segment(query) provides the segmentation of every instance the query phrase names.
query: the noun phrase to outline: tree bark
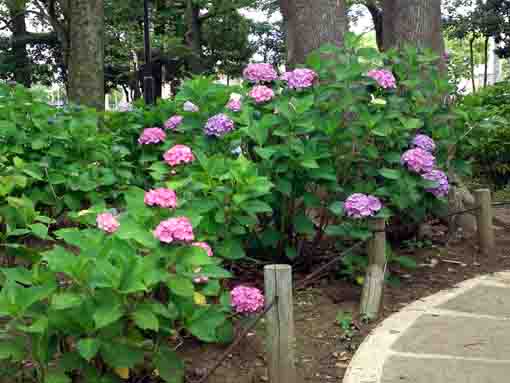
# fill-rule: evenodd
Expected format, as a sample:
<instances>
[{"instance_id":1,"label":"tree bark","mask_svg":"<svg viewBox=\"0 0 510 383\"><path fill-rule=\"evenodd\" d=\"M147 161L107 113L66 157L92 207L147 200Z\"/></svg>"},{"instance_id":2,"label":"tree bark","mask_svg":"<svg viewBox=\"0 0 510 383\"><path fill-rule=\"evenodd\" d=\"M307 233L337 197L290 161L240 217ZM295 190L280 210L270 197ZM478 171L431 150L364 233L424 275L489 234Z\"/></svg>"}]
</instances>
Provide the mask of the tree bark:
<instances>
[{"instance_id":1,"label":"tree bark","mask_svg":"<svg viewBox=\"0 0 510 383\"><path fill-rule=\"evenodd\" d=\"M488 62L489 42L489 38L490 37L486 36L484 42L484 87L487 87L488 83Z\"/></svg>"},{"instance_id":2,"label":"tree bark","mask_svg":"<svg viewBox=\"0 0 510 383\"><path fill-rule=\"evenodd\" d=\"M474 43L476 38L474 35L470 38L469 42L470 54L470 69L471 73L472 89L473 93L476 93L475 69L474 58Z\"/></svg>"},{"instance_id":3,"label":"tree bark","mask_svg":"<svg viewBox=\"0 0 510 383\"><path fill-rule=\"evenodd\" d=\"M344 0L279 0L286 31L287 53L287 63L289 67L294 67L298 64L304 64L307 55L321 46L328 43L340 46L343 44L343 37L347 27L347 21L345 4Z\"/></svg>"},{"instance_id":4,"label":"tree bark","mask_svg":"<svg viewBox=\"0 0 510 383\"><path fill-rule=\"evenodd\" d=\"M383 13L382 9L377 5L375 1L368 1L364 3L364 4L368 10L371 15L375 30L376 34L376 40L379 51L384 51L384 28L383 21L384 23Z\"/></svg>"},{"instance_id":5,"label":"tree bark","mask_svg":"<svg viewBox=\"0 0 510 383\"><path fill-rule=\"evenodd\" d=\"M71 102L85 105L104 111L104 98L105 94L104 81L104 0L71 0L69 11L70 20L69 24L69 54L68 58L69 80L69 98Z\"/></svg>"},{"instance_id":6,"label":"tree bark","mask_svg":"<svg viewBox=\"0 0 510 383\"><path fill-rule=\"evenodd\" d=\"M199 74L204 71L202 45L202 35L200 17L200 8L191 0L187 0L186 19L188 29L186 37L187 43L193 53L193 54L187 62L193 74Z\"/></svg>"},{"instance_id":7,"label":"tree bark","mask_svg":"<svg viewBox=\"0 0 510 383\"><path fill-rule=\"evenodd\" d=\"M30 60L27 49L27 45L22 37L27 35L26 21L25 17L26 9L26 0L21 1L7 2L7 6L9 7L9 14L12 21L12 46L15 65L15 81L27 87L30 87L32 81Z\"/></svg>"}]
</instances>

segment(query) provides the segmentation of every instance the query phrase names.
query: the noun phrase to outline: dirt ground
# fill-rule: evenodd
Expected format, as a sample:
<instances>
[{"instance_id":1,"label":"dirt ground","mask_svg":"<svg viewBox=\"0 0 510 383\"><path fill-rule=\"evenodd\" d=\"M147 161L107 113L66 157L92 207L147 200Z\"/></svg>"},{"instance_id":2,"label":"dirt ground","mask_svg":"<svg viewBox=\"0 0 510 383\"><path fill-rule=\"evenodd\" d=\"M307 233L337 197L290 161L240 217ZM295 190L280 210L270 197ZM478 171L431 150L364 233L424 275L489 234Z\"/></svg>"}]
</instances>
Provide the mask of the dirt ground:
<instances>
[{"instance_id":1,"label":"dirt ground","mask_svg":"<svg viewBox=\"0 0 510 383\"><path fill-rule=\"evenodd\" d=\"M357 312L362 288L348 281L336 279L334 275L320 280L306 289L295 293L295 321L297 341L297 362L299 383L312 382L341 382L349 362L360 343L381 320L411 302L481 274L510 269L510 235L502 229L497 230L498 248L490 257L479 255L476 238L465 238L459 237L451 239L445 245L444 227L434 227L435 246L425 249L412 249L398 251L399 255L405 255L413 258L419 266L414 271L393 266L390 271L400 282L398 286L388 285L385 290L382 315L378 322L364 323L360 320ZM268 381L264 348L264 323L262 323L237 346L225 361L207 381L209 383L255 383ZM179 350L187 365L190 382L198 380L219 357L227 347L187 343L185 348ZM336 317L339 312L353 313L352 334L346 334L337 322ZM499 216L510 222L510 210L498 212Z\"/></svg>"}]
</instances>

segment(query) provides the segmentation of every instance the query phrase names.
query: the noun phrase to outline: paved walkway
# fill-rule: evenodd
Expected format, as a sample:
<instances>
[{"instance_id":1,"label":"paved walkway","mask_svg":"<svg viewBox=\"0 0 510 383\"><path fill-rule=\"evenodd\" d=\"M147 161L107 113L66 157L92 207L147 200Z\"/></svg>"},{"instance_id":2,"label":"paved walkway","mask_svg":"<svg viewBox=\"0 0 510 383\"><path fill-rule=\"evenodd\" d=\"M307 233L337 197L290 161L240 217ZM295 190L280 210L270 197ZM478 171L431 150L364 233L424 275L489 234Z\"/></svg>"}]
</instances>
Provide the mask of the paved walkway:
<instances>
[{"instance_id":1,"label":"paved walkway","mask_svg":"<svg viewBox=\"0 0 510 383\"><path fill-rule=\"evenodd\" d=\"M344 379L343 383L501 383L510 381L510 271L465 281L457 287L413 303L384 321L362 344L351 363Z\"/></svg>"}]
</instances>

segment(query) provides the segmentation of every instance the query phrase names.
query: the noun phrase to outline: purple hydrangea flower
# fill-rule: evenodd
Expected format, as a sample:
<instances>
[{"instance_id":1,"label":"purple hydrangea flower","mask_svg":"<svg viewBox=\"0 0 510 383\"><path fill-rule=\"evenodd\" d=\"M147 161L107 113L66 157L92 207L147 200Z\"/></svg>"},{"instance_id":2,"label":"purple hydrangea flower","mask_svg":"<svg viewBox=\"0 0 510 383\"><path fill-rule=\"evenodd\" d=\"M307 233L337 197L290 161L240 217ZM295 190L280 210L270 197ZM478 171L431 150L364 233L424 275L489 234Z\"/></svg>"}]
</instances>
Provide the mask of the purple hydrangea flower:
<instances>
[{"instance_id":1,"label":"purple hydrangea flower","mask_svg":"<svg viewBox=\"0 0 510 383\"><path fill-rule=\"evenodd\" d=\"M227 115L223 114L217 114L209 119L206 124L204 130L206 135L211 136L221 137L235 129L234 128L234 124L233 120L228 117Z\"/></svg>"},{"instance_id":2,"label":"purple hydrangea flower","mask_svg":"<svg viewBox=\"0 0 510 383\"><path fill-rule=\"evenodd\" d=\"M175 115L171 117L164 123L164 127L165 129L174 130L183 122L184 117L183 117L179 115Z\"/></svg>"},{"instance_id":3,"label":"purple hydrangea flower","mask_svg":"<svg viewBox=\"0 0 510 383\"><path fill-rule=\"evenodd\" d=\"M264 103L269 101L275 96L274 91L270 88L266 86L262 85L258 85L254 87L253 87L249 93L249 96L258 104Z\"/></svg>"},{"instance_id":4,"label":"purple hydrangea flower","mask_svg":"<svg viewBox=\"0 0 510 383\"><path fill-rule=\"evenodd\" d=\"M265 63L261 63L257 64L250 64L244 69L243 73L243 77L247 80L253 83L266 82L270 82L276 80L278 76L275 70L272 65Z\"/></svg>"},{"instance_id":5,"label":"purple hydrangea flower","mask_svg":"<svg viewBox=\"0 0 510 383\"><path fill-rule=\"evenodd\" d=\"M367 75L376 81L381 87L386 89L391 88L396 88L396 80L392 72L388 70L384 69L375 69L377 70L373 70L369 71Z\"/></svg>"},{"instance_id":6,"label":"purple hydrangea flower","mask_svg":"<svg viewBox=\"0 0 510 383\"><path fill-rule=\"evenodd\" d=\"M243 314L250 314L255 313L262 310L264 306L265 301L264 296L260 290L256 288L247 287L243 286L236 286L231 292L231 300L233 309L238 313Z\"/></svg>"},{"instance_id":7,"label":"purple hydrangea flower","mask_svg":"<svg viewBox=\"0 0 510 383\"><path fill-rule=\"evenodd\" d=\"M241 110L242 106L241 100L231 99L226 106L227 109L233 112L238 112Z\"/></svg>"},{"instance_id":8,"label":"purple hydrangea flower","mask_svg":"<svg viewBox=\"0 0 510 383\"><path fill-rule=\"evenodd\" d=\"M437 197L447 197L449 190L449 183L447 175L443 171L435 169L422 175L423 178L427 180L436 182L437 186L432 188L425 189L432 194Z\"/></svg>"},{"instance_id":9,"label":"purple hydrangea flower","mask_svg":"<svg viewBox=\"0 0 510 383\"><path fill-rule=\"evenodd\" d=\"M419 148L415 148L407 151L402 155L401 159L401 163L405 166L410 170L417 173L425 173L429 172L433 170L435 166L435 157L430 153L423 149Z\"/></svg>"},{"instance_id":10,"label":"purple hydrangea flower","mask_svg":"<svg viewBox=\"0 0 510 383\"><path fill-rule=\"evenodd\" d=\"M416 147L420 148L429 152L431 152L435 151L436 147L436 145L433 139L426 135L421 134L417 134L414 138L412 142L412 145Z\"/></svg>"},{"instance_id":11,"label":"purple hydrangea flower","mask_svg":"<svg viewBox=\"0 0 510 383\"><path fill-rule=\"evenodd\" d=\"M286 81L289 88L292 89L298 89L298 90L307 88L312 87L314 83L317 78L317 73L310 69L303 68L299 68L292 71L284 73L281 77L281 80Z\"/></svg>"},{"instance_id":12,"label":"purple hydrangea flower","mask_svg":"<svg viewBox=\"0 0 510 383\"><path fill-rule=\"evenodd\" d=\"M144 145L152 144L156 144L162 142L166 139L166 135L164 131L162 129L158 128L146 128L142 133L138 140L138 143Z\"/></svg>"},{"instance_id":13,"label":"purple hydrangea flower","mask_svg":"<svg viewBox=\"0 0 510 383\"><path fill-rule=\"evenodd\" d=\"M347 215L348 216L354 218L362 218L374 216L382 207L380 200L376 197L359 193L355 193L347 198L344 204L344 209Z\"/></svg>"}]
</instances>

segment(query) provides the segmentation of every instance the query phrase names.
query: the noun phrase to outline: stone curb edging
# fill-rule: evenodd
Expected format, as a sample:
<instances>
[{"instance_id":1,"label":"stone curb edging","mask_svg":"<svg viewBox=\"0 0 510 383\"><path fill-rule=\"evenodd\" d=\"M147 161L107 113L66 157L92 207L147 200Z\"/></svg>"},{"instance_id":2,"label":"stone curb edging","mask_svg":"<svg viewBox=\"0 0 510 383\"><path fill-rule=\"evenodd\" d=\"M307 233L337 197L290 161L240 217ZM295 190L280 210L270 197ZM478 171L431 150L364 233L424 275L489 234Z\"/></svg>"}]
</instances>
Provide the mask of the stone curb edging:
<instances>
[{"instance_id":1,"label":"stone curb edging","mask_svg":"<svg viewBox=\"0 0 510 383\"><path fill-rule=\"evenodd\" d=\"M396 354L391 349L392 345L403 335L405 331L413 325L419 317L426 313L436 314L441 313L448 314L445 310L436 309L437 307L479 285L488 285L504 287L510 287L510 271L506 271L482 276L464 281L450 289L441 291L433 295L416 301L406 306L398 312L390 316L371 332L358 349L349 365L342 383L380 383L385 362L390 356Z\"/></svg>"}]
</instances>

